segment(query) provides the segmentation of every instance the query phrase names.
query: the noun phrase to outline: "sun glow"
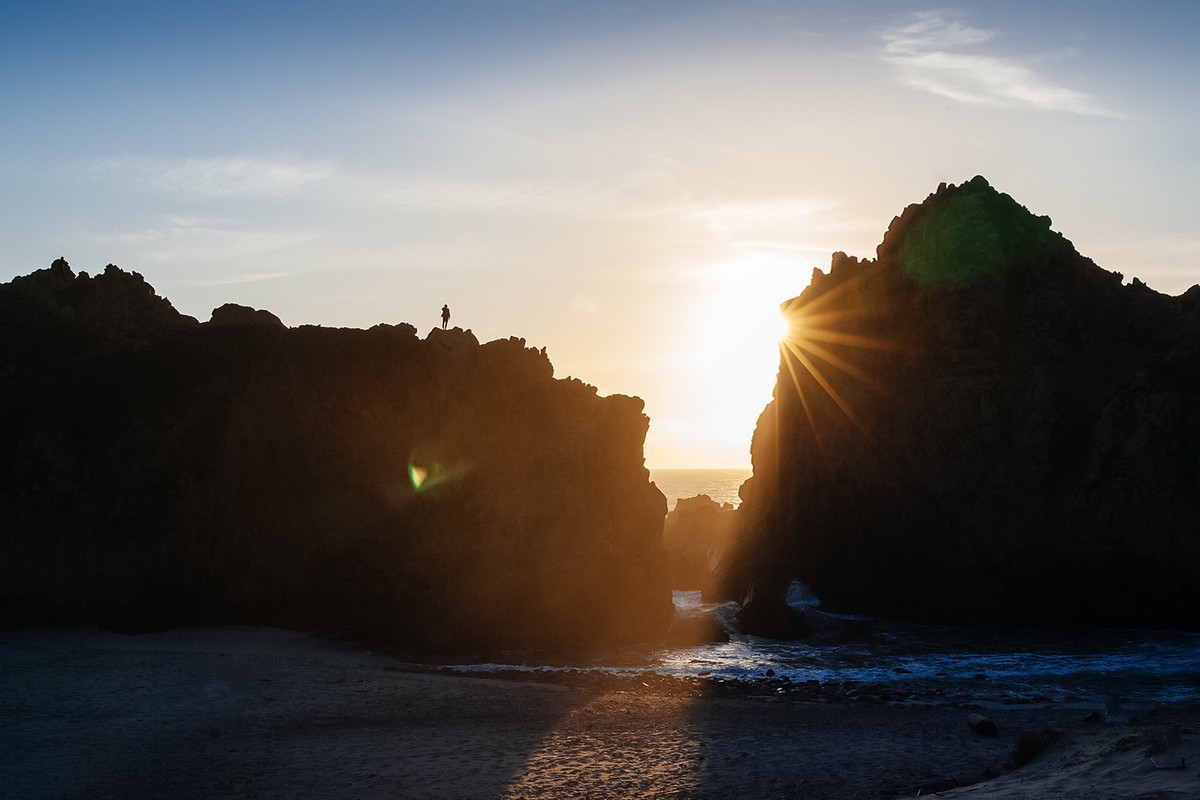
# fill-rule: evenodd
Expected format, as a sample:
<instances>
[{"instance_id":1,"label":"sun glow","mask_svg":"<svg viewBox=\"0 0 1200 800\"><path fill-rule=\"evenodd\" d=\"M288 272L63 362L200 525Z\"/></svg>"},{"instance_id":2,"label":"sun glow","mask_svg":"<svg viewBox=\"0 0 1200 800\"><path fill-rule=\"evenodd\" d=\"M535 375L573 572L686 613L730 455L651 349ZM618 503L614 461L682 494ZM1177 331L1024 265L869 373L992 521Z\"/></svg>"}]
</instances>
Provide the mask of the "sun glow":
<instances>
[{"instance_id":1,"label":"sun glow","mask_svg":"<svg viewBox=\"0 0 1200 800\"><path fill-rule=\"evenodd\" d=\"M788 340L792 333L793 322L780 310L773 318L773 335L776 341L781 344Z\"/></svg>"},{"instance_id":2,"label":"sun glow","mask_svg":"<svg viewBox=\"0 0 1200 800\"><path fill-rule=\"evenodd\" d=\"M779 342L780 362L801 404L818 446L823 448L820 430L814 419L811 405L814 391L827 396L856 427L865 432L864 421L839 387L849 381L877 394L886 394L886 388L860 364L863 351L897 351L895 343L853 332L858 314L843 309L845 295L867 274L861 272L858 278L850 280L803 303L796 301L787 304L780 310L787 322L787 335ZM811 386L806 393L805 384Z\"/></svg>"},{"instance_id":3,"label":"sun glow","mask_svg":"<svg viewBox=\"0 0 1200 800\"><path fill-rule=\"evenodd\" d=\"M779 363L779 343L788 335L788 321L778 311L781 302L802 292L806 269L794 261L772 254L752 253L735 260L713 264L698 270L692 304L681 310L679 350L688 380L676 388L676 405L689 411L688 422L654 419L651 425L672 438L674 446L700 455L690 464L669 460L656 452L647 454L653 464L665 466L749 466L749 443L759 414L771 399ZM730 463L728 457L718 462L707 453L740 453L744 463Z\"/></svg>"}]
</instances>

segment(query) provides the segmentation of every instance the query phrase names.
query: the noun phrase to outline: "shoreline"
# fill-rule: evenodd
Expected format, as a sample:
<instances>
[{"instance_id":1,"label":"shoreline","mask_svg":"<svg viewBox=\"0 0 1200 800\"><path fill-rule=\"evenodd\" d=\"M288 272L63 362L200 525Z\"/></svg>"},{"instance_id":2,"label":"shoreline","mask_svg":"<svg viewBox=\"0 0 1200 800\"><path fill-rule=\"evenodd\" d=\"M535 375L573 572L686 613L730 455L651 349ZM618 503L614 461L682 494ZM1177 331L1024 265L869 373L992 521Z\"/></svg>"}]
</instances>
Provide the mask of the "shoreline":
<instances>
[{"instance_id":1,"label":"shoreline","mask_svg":"<svg viewBox=\"0 0 1200 800\"><path fill-rule=\"evenodd\" d=\"M1104 702L1085 700L1060 701L1041 694L996 699L992 696L975 696L964 690L967 681L947 679L941 686L935 678L900 684L851 680L837 681L791 681L785 676L758 678L740 678L717 676L668 675L646 668L531 667L495 663L457 665L416 662L405 662L406 670L424 674L638 692L644 688L651 692L700 697L746 698L806 703L900 707L928 707L953 710L990 712L1011 709L1078 712L1080 716L1104 713ZM1200 704L1183 700L1175 701L1121 703L1121 714L1133 722L1141 721L1141 717L1162 708Z\"/></svg>"},{"instance_id":2,"label":"shoreline","mask_svg":"<svg viewBox=\"0 0 1200 800\"><path fill-rule=\"evenodd\" d=\"M1195 797L1200 789L1200 704L1163 705L1130 725L1087 725L1078 708L1011 706L984 711L999 727L996 737L971 732L965 706L892 703L833 692L783 695L719 690L702 682L560 675L552 682L523 676L449 674L341 642L275 628L210 628L130 635L82 628L0 632L0 711L7 723L0 732L0 781L14 798L114 797L244 797L467 798L570 797L752 798L967 797ZM1007 769L1019 738L1046 728L1061 730L1064 737L1019 770ZM1157 746L1159 762L1177 752L1197 760L1184 769L1158 769L1150 756Z\"/></svg>"}]
</instances>

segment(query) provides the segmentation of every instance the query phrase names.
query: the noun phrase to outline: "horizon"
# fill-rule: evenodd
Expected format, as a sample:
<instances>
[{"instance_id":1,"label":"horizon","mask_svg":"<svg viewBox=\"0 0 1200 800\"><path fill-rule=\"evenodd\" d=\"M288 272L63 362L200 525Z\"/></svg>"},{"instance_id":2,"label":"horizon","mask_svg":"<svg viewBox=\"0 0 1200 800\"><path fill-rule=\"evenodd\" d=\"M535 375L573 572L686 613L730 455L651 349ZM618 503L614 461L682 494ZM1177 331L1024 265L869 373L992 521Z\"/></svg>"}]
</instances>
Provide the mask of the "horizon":
<instances>
[{"instance_id":1,"label":"horizon","mask_svg":"<svg viewBox=\"0 0 1200 800\"><path fill-rule=\"evenodd\" d=\"M99 9L72 2L13 10L2 37L9 125L0 130L0 172L7 182L0 281L43 268L61 254L78 270L95 274L110 262L139 273L180 311L202 320L226 301L269 310L288 324L360 327L405 321L424 331L437 326L442 304L482 341L516 335L548 351L557 377L577 376L603 393L640 396L652 421L644 451L649 469L749 469L750 436L775 384L778 304L799 294L835 251L872 259L891 218L944 183L963 183L978 173L1053 226L1100 266L1176 295L1200 280L1195 132L1200 125L1194 37L1200 10L1188 3L1118 4L1098 14L1091 3L963 3L940 11L925 3L856 2L838 5L758 0L732 9L718 3L464 3L307 5L302 11L277 3Z\"/></svg>"}]
</instances>

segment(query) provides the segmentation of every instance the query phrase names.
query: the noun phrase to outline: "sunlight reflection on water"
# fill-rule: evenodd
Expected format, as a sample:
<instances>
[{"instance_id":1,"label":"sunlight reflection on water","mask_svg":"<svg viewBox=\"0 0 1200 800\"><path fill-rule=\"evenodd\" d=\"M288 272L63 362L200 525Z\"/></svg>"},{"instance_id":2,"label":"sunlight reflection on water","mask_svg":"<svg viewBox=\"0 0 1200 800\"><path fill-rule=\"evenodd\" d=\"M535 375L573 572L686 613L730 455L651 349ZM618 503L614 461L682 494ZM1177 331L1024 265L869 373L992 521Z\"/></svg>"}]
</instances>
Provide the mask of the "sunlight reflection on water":
<instances>
[{"instance_id":1,"label":"sunlight reflection on water","mask_svg":"<svg viewBox=\"0 0 1200 800\"><path fill-rule=\"evenodd\" d=\"M583 671L622 677L654 675L681 678L703 678L750 686L784 681L797 686L815 682L827 687L842 684L876 685L898 697L955 695L987 703L1049 703L1095 707L1116 694L1129 706L1200 700L1200 633L1117 630L1071 633L1036 631L997 631L910 624L842 617L869 623L865 631L852 637L819 634L801 641L783 642L731 633L730 641L685 648L627 651L572 664L476 664L453 667L464 672L513 671L535 673ZM712 614L731 623L737 604L703 604L698 592L674 592L677 615Z\"/></svg>"},{"instance_id":2,"label":"sunlight reflection on water","mask_svg":"<svg viewBox=\"0 0 1200 800\"><path fill-rule=\"evenodd\" d=\"M1035 631L994 631L869 620L870 632L853 639L819 635L798 642L780 642L732 633L730 642L657 653L656 670L675 675L707 674L737 680L760 680L770 671L793 681L849 681L900 686L924 681L969 687L971 693L1000 699L1017 696L1045 697L1058 702L1082 702L1116 693L1134 701L1159 702L1200 699L1200 633L1118 630L1071 633ZM677 614L713 613L727 618L732 608L701 604L698 592L674 592Z\"/></svg>"},{"instance_id":3,"label":"sunlight reflection on water","mask_svg":"<svg viewBox=\"0 0 1200 800\"><path fill-rule=\"evenodd\" d=\"M741 485L751 474L750 469L653 469L651 473L651 479L663 493L667 500L669 509L674 509L677 500L681 498L687 499L700 494L706 494L718 503L729 503L735 506L741 505L738 490Z\"/></svg>"}]
</instances>

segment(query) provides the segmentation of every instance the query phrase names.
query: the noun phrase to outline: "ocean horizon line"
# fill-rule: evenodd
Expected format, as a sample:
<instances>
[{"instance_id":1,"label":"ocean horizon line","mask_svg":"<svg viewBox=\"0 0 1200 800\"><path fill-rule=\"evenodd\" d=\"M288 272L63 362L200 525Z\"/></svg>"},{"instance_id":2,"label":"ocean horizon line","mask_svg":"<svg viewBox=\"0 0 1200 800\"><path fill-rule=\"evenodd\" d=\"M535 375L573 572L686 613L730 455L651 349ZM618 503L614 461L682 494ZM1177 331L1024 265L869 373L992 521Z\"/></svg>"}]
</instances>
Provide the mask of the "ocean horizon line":
<instances>
[{"instance_id":1,"label":"ocean horizon line","mask_svg":"<svg viewBox=\"0 0 1200 800\"><path fill-rule=\"evenodd\" d=\"M660 471L737 471L752 472L752 467L748 466L719 466L689 467L674 467L648 466L645 468L653 472Z\"/></svg>"}]
</instances>

